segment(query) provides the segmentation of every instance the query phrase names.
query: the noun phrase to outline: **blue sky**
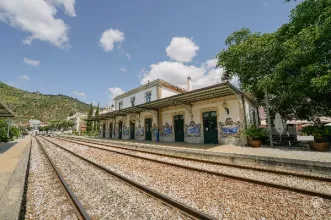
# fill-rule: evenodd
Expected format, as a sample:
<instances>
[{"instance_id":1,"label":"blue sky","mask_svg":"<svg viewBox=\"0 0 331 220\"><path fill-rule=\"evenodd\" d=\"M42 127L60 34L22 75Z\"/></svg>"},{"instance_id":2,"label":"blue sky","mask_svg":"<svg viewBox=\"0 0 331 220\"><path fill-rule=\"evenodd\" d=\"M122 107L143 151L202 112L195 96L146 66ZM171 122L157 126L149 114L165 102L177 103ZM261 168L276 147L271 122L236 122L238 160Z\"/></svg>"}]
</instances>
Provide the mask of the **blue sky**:
<instances>
[{"instance_id":1,"label":"blue sky","mask_svg":"<svg viewBox=\"0 0 331 220\"><path fill-rule=\"evenodd\" d=\"M224 41L232 32L244 27L263 33L275 31L280 25L287 22L289 13L300 1L287 3L283 1L265 0L233 0L229 1L213 0L204 1L190 0L171 0L163 1L143 0L139 1L119 0L108 1L58 0L47 1L41 0L0 0L0 80L16 87L30 91L38 91L49 94L63 94L75 97L85 102L100 102L102 106L110 104L114 96L157 78L167 80L180 86L184 86L187 75L192 77L194 89L219 82L223 70L215 68L215 55L225 47Z\"/></svg>"}]
</instances>

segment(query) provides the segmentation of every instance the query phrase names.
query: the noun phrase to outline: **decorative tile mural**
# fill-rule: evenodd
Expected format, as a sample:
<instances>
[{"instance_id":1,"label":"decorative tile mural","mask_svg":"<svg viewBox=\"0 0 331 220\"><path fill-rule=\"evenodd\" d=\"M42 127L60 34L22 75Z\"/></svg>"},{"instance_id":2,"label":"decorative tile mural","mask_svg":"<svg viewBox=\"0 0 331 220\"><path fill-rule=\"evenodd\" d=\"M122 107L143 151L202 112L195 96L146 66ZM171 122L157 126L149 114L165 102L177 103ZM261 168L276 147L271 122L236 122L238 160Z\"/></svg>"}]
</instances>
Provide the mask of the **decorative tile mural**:
<instances>
[{"instance_id":1,"label":"decorative tile mural","mask_svg":"<svg viewBox=\"0 0 331 220\"><path fill-rule=\"evenodd\" d=\"M200 137L201 135L201 123L197 124L193 121L191 121L189 125L185 124L185 131L186 137Z\"/></svg>"},{"instance_id":2,"label":"decorative tile mural","mask_svg":"<svg viewBox=\"0 0 331 220\"><path fill-rule=\"evenodd\" d=\"M128 136L129 134L129 127L128 127L125 125L123 125L122 128L122 134Z\"/></svg>"},{"instance_id":3,"label":"decorative tile mural","mask_svg":"<svg viewBox=\"0 0 331 220\"><path fill-rule=\"evenodd\" d=\"M161 127L163 127L163 131L162 135L166 137L170 137L173 136L172 128L172 124L170 127L169 123L167 123L163 126Z\"/></svg>"},{"instance_id":4,"label":"decorative tile mural","mask_svg":"<svg viewBox=\"0 0 331 220\"><path fill-rule=\"evenodd\" d=\"M138 127L135 128L135 136L144 136L144 127L139 124Z\"/></svg>"},{"instance_id":5,"label":"decorative tile mural","mask_svg":"<svg viewBox=\"0 0 331 220\"><path fill-rule=\"evenodd\" d=\"M228 118L224 121L226 122L219 122L220 130L220 136L223 137L228 137L230 136L237 137L239 136L240 122L241 121L233 122L232 118Z\"/></svg>"},{"instance_id":6,"label":"decorative tile mural","mask_svg":"<svg viewBox=\"0 0 331 220\"><path fill-rule=\"evenodd\" d=\"M155 138L157 135L158 131L158 127L156 123L153 123L152 130L152 134Z\"/></svg>"}]
</instances>

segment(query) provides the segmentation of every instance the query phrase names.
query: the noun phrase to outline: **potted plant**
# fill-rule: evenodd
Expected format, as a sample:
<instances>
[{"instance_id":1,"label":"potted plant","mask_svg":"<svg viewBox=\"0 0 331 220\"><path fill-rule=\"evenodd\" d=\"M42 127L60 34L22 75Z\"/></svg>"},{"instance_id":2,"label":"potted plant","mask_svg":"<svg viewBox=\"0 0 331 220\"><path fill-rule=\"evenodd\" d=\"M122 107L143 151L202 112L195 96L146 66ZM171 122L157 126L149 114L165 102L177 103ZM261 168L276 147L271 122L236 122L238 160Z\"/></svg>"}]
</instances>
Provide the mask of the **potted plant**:
<instances>
[{"instance_id":1,"label":"potted plant","mask_svg":"<svg viewBox=\"0 0 331 220\"><path fill-rule=\"evenodd\" d=\"M308 126L303 128L302 131L304 134L314 136L314 141L312 141L308 142L311 149L317 151L328 151L329 149L329 141L328 139L331 134L331 129L329 126L325 126L321 124L314 124L316 125Z\"/></svg>"},{"instance_id":2,"label":"potted plant","mask_svg":"<svg viewBox=\"0 0 331 220\"><path fill-rule=\"evenodd\" d=\"M262 144L262 140L266 139L268 136L268 130L265 128L258 127L254 126L250 126L250 127L246 129L244 133L249 139L249 145L252 147L257 148L261 146Z\"/></svg>"}]
</instances>

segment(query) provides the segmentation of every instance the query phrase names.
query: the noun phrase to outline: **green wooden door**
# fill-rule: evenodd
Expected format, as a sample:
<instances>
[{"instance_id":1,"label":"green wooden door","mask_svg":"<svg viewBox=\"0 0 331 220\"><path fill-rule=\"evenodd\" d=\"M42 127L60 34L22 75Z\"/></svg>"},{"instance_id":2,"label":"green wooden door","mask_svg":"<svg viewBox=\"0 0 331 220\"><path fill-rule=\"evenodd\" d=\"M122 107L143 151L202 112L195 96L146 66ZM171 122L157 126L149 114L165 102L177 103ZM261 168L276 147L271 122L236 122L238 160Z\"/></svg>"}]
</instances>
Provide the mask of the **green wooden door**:
<instances>
[{"instance_id":1,"label":"green wooden door","mask_svg":"<svg viewBox=\"0 0 331 220\"><path fill-rule=\"evenodd\" d=\"M121 139L122 139L122 129L123 125L122 127L123 124L120 120L118 127L118 138Z\"/></svg>"},{"instance_id":2,"label":"green wooden door","mask_svg":"<svg viewBox=\"0 0 331 220\"><path fill-rule=\"evenodd\" d=\"M131 139L135 139L135 123L130 123L130 137Z\"/></svg>"},{"instance_id":3,"label":"green wooden door","mask_svg":"<svg viewBox=\"0 0 331 220\"><path fill-rule=\"evenodd\" d=\"M218 135L217 120L217 116L215 111L211 112L207 112L203 113L203 120L204 138L204 143L210 143L217 144L218 142Z\"/></svg>"},{"instance_id":4,"label":"green wooden door","mask_svg":"<svg viewBox=\"0 0 331 220\"><path fill-rule=\"evenodd\" d=\"M152 130L151 132L152 126L152 119L150 118L146 119L145 120L145 140L150 140L151 142L152 138Z\"/></svg>"},{"instance_id":5,"label":"green wooden door","mask_svg":"<svg viewBox=\"0 0 331 220\"><path fill-rule=\"evenodd\" d=\"M103 138L105 138L106 130L106 124L103 124Z\"/></svg>"},{"instance_id":6,"label":"green wooden door","mask_svg":"<svg viewBox=\"0 0 331 220\"><path fill-rule=\"evenodd\" d=\"M174 122L175 128L174 126L175 132L175 141L178 142L184 142L184 116L182 115L176 115L178 116L174 116Z\"/></svg>"},{"instance_id":7,"label":"green wooden door","mask_svg":"<svg viewBox=\"0 0 331 220\"><path fill-rule=\"evenodd\" d=\"M109 128L109 137L112 138L113 130L113 125L114 124L110 123Z\"/></svg>"}]
</instances>

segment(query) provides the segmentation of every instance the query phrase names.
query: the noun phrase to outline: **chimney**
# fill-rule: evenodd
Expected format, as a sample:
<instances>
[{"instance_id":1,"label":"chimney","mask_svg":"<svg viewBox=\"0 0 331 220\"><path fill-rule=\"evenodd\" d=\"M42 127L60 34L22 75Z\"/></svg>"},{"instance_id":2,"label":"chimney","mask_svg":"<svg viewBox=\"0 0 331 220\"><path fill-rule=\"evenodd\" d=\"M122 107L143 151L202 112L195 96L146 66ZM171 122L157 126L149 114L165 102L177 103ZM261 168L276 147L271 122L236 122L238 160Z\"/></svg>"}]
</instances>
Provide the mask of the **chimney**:
<instances>
[{"instance_id":1,"label":"chimney","mask_svg":"<svg viewBox=\"0 0 331 220\"><path fill-rule=\"evenodd\" d=\"M191 76L187 77L187 91L191 91L192 89L191 81L191 77L189 77Z\"/></svg>"}]
</instances>

